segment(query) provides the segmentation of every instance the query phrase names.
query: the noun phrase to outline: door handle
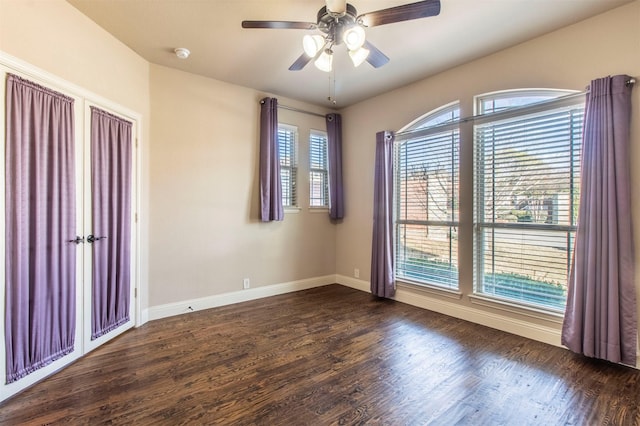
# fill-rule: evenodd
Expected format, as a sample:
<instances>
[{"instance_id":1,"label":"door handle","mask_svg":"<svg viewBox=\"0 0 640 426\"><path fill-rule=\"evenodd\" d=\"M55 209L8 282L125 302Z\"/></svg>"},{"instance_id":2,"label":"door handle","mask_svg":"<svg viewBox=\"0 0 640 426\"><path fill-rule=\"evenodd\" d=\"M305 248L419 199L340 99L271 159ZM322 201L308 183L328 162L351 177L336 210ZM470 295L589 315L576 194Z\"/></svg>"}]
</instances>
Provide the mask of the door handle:
<instances>
[{"instance_id":1,"label":"door handle","mask_svg":"<svg viewBox=\"0 0 640 426\"><path fill-rule=\"evenodd\" d=\"M95 241L101 240L102 239L106 239L107 237L105 236L97 237L91 234L87 237L87 241L88 243L92 243Z\"/></svg>"},{"instance_id":2,"label":"door handle","mask_svg":"<svg viewBox=\"0 0 640 426\"><path fill-rule=\"evenodd\" d=\"M84 243L84 238L77 236L76 238L72 240L68 240L68 242L72 242L76 244Z\"/></svg>"}]
</instances>

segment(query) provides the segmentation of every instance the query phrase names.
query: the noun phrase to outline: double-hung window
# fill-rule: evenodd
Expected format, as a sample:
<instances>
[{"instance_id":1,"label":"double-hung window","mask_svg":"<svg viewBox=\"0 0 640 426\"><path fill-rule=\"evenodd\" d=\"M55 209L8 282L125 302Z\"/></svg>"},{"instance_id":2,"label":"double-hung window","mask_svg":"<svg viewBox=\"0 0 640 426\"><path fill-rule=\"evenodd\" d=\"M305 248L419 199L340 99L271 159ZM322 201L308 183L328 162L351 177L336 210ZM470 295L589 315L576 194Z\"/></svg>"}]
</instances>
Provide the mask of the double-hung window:
<instances>
[{"instance_id":1,"label":"double-hung window","mask_svg":"<svg viewBox=\"0 0 640 426\"><path fill-rule=\"evenodd\" d=\"M284 207L297 207L297 148L298 132L297 127L279 123L278 128L278 142L281 174L282 196L282 202Z\"/></svg>"},{"instance_id":2,"label":"double-hung window","mask_svg":"<svg viewBox=\"0 0 640 426\"><path fill-rule=\"evenodd\" d=\"M327 136L326 132L311 130L309 144L309 159L310 163L309 179L310 207L329 207L328 163Z\"/></svg>"},{"instance_id":3,"label":"double-hung window","mask_svg":"<svg viewBox=\"0 0 640 426\"><path fill-rule=\"evenodd\" d=\"M579 198L580 158L584 98L559 91L510 91L478 97L477 108L481 118L476 119L474 133L475 155L474 204L475 294L512 303L561 312L566 304L567 281L574 245Z\"/></svg>"},{"instance_id":4,"label":"double-hung window","mask_svg":"<svg viewBox=\"0 0 640 426\"><path fill-rule=\"evenodd\" d=\"M421 285L429 285L451 289L458 289L458 254L457 233L459 221L458 209L459 187L459 107L456 103L431 112L397 136L395 147L395 249L396 279Z\"/></svg>"}]
</instances>

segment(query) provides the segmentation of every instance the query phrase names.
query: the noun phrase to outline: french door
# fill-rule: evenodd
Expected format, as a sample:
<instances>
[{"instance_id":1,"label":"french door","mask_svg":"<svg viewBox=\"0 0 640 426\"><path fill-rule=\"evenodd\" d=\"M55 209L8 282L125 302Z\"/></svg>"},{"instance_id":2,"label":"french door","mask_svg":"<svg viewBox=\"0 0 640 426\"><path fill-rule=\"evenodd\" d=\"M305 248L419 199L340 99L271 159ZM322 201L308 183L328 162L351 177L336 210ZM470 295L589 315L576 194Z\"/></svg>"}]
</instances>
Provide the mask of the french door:
<instances>
[{"instance_id":1,"label":"french door","mask_svg":"<svg viewBox=\"0 0 640 426\"><path fill-rule=\"evenodd\" d=\"M88 102L85 107L85 133L84 166L84 243L83 281L84 305L83 344L85 353L101 345L135 325L135 252L134 248L135 210L134 147L136 123Z\"/></svg>"},{"instance_id":2,"label":"french door","mask_svg":"<svg viewBox=\"0 0 640 426\"><path fill-rule=\"evenodd\" d=\"M72 294L75 310L71 316L75 320L73 349L49 363L29 370L28 374L10 383L5 379L11 368L8 364L9 353L12 349L11 332L7 327L7 304L20 305L15 298L7 299L7 290L10 283L4 267L6 256L5 244L0 245L0 255L3 259L0 276L0 328L3 334L0 344L0 402L44 378L134 326L136 322L137 233L136 229L137 181L135 140L137 133L137 120L111 106L107 107L98 102L91 102L85 97L65 90L65 83L30 77L25 77L55 91L63 92L73 100L73 113L75 178L75 235L69 235L65 241L75 253L75 282ZM6 84L8 73L16 73L13 69L6 68L0 62L0 75L2 79L0 90L0 133L6 136ZM7 158L0 161L0 187L3 193L0 199L5 200L5 170ZM5 241L8 236L4 205L0 212L0 233ZM20 309L27 309L30 301L26 300Z\"/></svg>"}]
</instances>

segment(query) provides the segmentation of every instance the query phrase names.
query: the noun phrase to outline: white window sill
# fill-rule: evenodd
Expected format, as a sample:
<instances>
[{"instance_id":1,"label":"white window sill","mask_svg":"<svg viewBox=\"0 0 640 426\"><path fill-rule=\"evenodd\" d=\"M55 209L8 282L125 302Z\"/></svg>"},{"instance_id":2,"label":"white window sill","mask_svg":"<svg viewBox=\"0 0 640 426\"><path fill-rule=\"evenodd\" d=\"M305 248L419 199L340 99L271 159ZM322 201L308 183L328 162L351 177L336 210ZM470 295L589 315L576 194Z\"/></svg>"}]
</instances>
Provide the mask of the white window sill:
<instances>
[{"instance_id":1,"label":"white window sill","mask_svg":"<svg viewBox=\"0 0 640 426\"><path fill-rule=\"evenodd\" d=\"M302 210L298 207L284 207L284 213L287 214L296 214L300 212Z\"/></svg>"},{"instance_id":2,"label":"white window sill","mask_svg":"<svg viewBox=\"0 0 640 426\"><path fill-rule=\"evenodd\" d=\"M456 290L440 287L433 285L403 281L396 279L396 285L398 288L402 288L421 293L424 293L441 296L457 300L460 300L462 297L462 293Z\"/></svg>"},{"instance_id":3,"label":"white window sill","mask_svg":"<svg viewBox=\"0 0 640 426\"><path fill-rule=\"evenodd\" d=\"M532 306L524 305L503 299L491 297L475 293L468 296L471 303L508 312L526 316L537 319L561 324L563 322L564 314L553 310L547 310L541 307L539 308Z\"/></svg>"},{"instance_id":4,"label":"white window sill","mask_svg":"<svg viewBox=\"0 0 640 426\"><path fill-rule=\"evenodd\" d=\"M331 210L327 207L309 207L309 212L312 213L327 213Z\"/></svg>"}]
</instances>

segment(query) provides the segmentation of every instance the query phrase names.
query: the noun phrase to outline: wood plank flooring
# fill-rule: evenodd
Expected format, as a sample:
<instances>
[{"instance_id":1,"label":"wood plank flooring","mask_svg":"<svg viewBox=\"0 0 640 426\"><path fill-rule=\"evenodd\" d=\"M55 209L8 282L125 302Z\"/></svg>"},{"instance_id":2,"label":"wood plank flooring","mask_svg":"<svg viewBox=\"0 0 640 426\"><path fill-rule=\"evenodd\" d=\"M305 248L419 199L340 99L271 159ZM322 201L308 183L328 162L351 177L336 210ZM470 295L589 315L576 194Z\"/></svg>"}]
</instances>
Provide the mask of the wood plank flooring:
<instances>
[{"instance_id":1,"label":"wood plank flooring","mask_svg":"<svg viewBox=\"0 0 640 426\"><path fill-rule=\"evenodd\" d=\"M392 301L375 299L371 295L338 285L333 285L154 321L122 335L53 376L0 405L0 425L50 424L173 425L185 424L284 425L631 425L640 423L640 372L626 367L588 359L565 350Z\"/></svg>"}]
</instances>

